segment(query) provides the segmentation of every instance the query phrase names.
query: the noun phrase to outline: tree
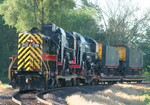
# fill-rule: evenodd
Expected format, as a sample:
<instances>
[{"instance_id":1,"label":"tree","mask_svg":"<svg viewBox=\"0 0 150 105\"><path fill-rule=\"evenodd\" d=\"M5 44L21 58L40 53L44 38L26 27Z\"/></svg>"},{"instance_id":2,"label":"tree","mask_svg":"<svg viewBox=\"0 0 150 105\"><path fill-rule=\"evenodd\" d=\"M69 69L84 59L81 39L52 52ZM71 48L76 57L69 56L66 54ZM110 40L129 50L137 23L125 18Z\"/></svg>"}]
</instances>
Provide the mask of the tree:
<instances>
[{"instance_id":1,"label":"tree","mask_svg":"<svg viewBox=\"0 0 150 105\"><path fill-rule=\"evenodd\" d=\"M0 6L0 14L3 15L3 19L5 20L5 24L8 24L9 26L16 27L18 32L19 31L29 30L33 27L39 27L40 29L40 24L43 23L60 23L61 15L68 11L69 9L73 9L75 6L75 4L73 0L4 0L4 1Z\"/></svg>"},{"instance_id":2,"label":"tree","mask_svg":"<svg viewBox=\"0 0 150 105\"><path fill-rule=\"evenodd\" d=\"M93 8L95 8L101 17L103 24L105 32L105 35L106 43L110 45L119 44L123 44L133 46L137 46L137 43L139 39L143 39L143 35L145 31L149 25L149 20L148 20L150 15L148 11L148 13L146 13L140 17L138 17L138 13L139 9L137 6L134 6L131 1L109 0L105 0L105 5L97 4L90 3ZM82 1L86 1L88 0L84 0Z\"/></svg>"},{"instance_id":3,"label":"tree","mask_svg":"<svg viewBox=\"0 0 150 105\"><path fill-rule=\"evenodd\" d=\"M79 7L75 7L75 2L72 0L24 0L26 1L18 0L4 0L4 1L0 6L0 14L2 14L5 21L5 24L8 24L9 26L16 27L18 31L30 30L31 28L36 26L36 27L40 28L42 23L47 24L54 23L59 26L69 31L76 31L82 34L88 35L91 36L96 35L97 32L98 34L99 27L98 29L97 24L94 17L96 17L96 13L95 9L88 8L87 6Z\"/></svg>"},{"instance_id":4,"label":"tree","mask_svg":"<svg viewBox=\"0 0 150 105\"><path fill-rule=\"evenodd\" d=\"M86 7L82 7L84 8L77 8L74 10L75 9L69 10L67 14L62 14L65 15L61 17L64 17L60 19L62 19L61 21L65 20L64 21L63 23L60 23L60 27L61 25L65 30L78 32L79 33L83 35L86 35L90 37L94 37L99 31L99 28L97 24L95 18L94 20L94 16L96 16L96 12L95 9L93 9Z\"/></svg>"},{"instance_id":5,"label":"tree","mask_svg":"<svg viewBox=\"0 0 150 105\"><path fill-rule=\"evenodd\" d=\"M9 62L9 57L15 54L17 54L17 38L16 29L14 28L9 28L9 26L7 25L3 25L4 23L4 19L3 21L2 16L0 16L0 24L1 22L0 27L0 56L1 54L0 61L0 80L3 80L3 82L7 82L5 81L8 80L7 76L8 72Z\"/></svg>"}]
</instances>

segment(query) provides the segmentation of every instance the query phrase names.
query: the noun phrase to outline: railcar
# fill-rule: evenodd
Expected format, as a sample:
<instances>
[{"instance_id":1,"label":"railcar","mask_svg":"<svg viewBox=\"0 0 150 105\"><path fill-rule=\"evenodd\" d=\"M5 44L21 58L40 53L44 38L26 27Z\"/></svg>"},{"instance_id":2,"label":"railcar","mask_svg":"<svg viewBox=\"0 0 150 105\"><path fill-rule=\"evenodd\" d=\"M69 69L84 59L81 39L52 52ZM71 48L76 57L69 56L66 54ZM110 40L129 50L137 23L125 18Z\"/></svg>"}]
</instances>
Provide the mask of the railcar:
<instances>
[{"instance_id":1,"label":"railcar","mask_svg":"<svg viewBox=\"0 0 150 105\"><path fill-rule=\"evenodd\" d=\"M98 71L99 69L101 74L102 73L101 79L103 79L103 81L108 82L116 82L121 80L121 76L119 70L119 51L114 48L114 47L106 45L107 44L101 43L97 43L99 44L99 48L98 57L99 55L98 62Z\"/></svg>"},{"instance_id":2,"label":"railcar","mask_svg":"<svg viewBox=\"0 0 150 105\"><path fill-rule=\"evenodd\" d=\"M128 81L126 82L135 81L140 82L144 80L146 78L142 76L140 76L140 72L142 71L143 61L143 53L137 50L127 46L123 45L114 45L114 48L118 50L119 50L119 70L122 77L122 81Z\"/></svg>"}]
</instances>

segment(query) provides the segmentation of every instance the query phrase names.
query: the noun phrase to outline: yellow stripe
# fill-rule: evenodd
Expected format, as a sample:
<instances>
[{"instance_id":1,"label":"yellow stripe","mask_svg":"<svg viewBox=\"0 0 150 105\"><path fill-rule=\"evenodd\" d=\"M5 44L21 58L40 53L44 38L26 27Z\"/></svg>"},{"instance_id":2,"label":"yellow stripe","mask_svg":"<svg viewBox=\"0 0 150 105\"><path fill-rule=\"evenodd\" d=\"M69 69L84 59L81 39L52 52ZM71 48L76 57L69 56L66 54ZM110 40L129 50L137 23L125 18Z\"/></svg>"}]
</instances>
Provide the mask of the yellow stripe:
<instances>
[{"instance_id":1,"label":"yellow stripe","mask_svg":"<svg viewBox=\"0 0 150 105\"><path fill-rule=\"evenodd\" d=\"M25 70L28 71L34 71L30 68L32 67L29 67Z\"/></svg>"},{"instance_id":2,"label":"yellow stripe","mask_svg":"<svg viewBox=\"0 0 150 105\"><path fill-rule=\"evenodd\" d=\"M43 35L42 34L38 34L42 37L40 38L43 38Z\"/></svg>"},{"instance_id":3,"label":"yellow stripe","mask_svg":"<svg viewBox=\"0 0 150 105\"><path fill-rule=\"evenodd\" d=\"M21 61L25 59L24 58L30 53L28 52L27 51L26 56L23 56L22 59L21 58L18 62L19 67L21 62ZM22 64L20 65L22 65L27 62L24 62L26 61L22 62Z\"/></svg>"},{"instance_id":4,"label":"yellow stripe","mask_svg":"<svg viewBox=\"0 0 150 105\"><path fill-rule=\"evenodd\" d=\"M19 59L24 53L25 55L26 51L31 47L27 47L18 57ZM26 55L27 55L27 54L26 53Z\"/></svg>"},{"instance_id":5,"label":"yellow stripe","mask_svg":"<svg viewBox=\"0 0 150 105\"><path fill-rule=\"evenodd\" d=\"M27 67L25 71L29 71L30 69L30 67L28 67L28 69Z\"/></svg>"},{"instance_id":6,"label":"yellow stripe","mask_svg":"<svg viewBox=\"0 0 150 105\"><path fill-rule=\"evenodd\" d=\"M40 66L41 66L42 66L42 62L37 58L33 52L29 53L36 59L39 64L40 62ZM39 66L39 68L40 70L41 68Z\"/></svg>"},{"instance_id":7,"label":"yellow stripe","mask_svg":"<svg viewBox=\"0 0 150 105\"><path fill-rule=\"evenodd\" d=\"M26 68L29 64L30 65L33 67L33 65L31 61L28 61L30 62L26 63L24 67Z\"/></svg>"},{"instance_id":8,"label":"yellow stripe","mask_svg":"<svg viewBox=\"0 0 150 105\"><path fill-rule=\"evenodd\" d=\"M36 54L36 56L37 54L39 58L42 59L42 58L36 50L32 47L31 48Z\"/></svg>"},{"instance_id":9,"label":"yellow stripe","mask_svg":"<svg viewBox=\"0 0 150 105\"><path fill-rule=\"evenodd\" d=\"M36 68L37 66L39 70L40 68L40 67L35 60L34 63L36 66Z\"/></svg>"},{"instance_id":10,"label":"yellow stripe","mask_svg":"<svg viewBox=\"0 0 150 105\"><path fill-rule=\"evenodd\" d=\"M40 53L41 55L42 53L41 49L37 48L36 48Z\"/></svg>"},{"instance_id":11,"label":"yellow stripe","mask_svg":"<svg viewBox=\"0 0 150 105\"><path fill-rule=\"evenodd\" d=\"M23 57L24 58L29 55L30 57L29 53L30 55L30 50L26 53L25 54Z\"/></svg>"},{"instance_id":12,"label":"yellow stripe","mask_svg":"<svg viewBox=\"0 0 150 105\"><path fill-rule=\"evenodd\" d=\"M18 70L23 66L24 62L18 66Z\"/></svg>"},{"instance_id":13,"label":"yellow stripe","mask_svg":"<svg viewBox=\"0 0 150 105\"><path fill-rule=\"evenodd\" d=\"M31 34L27 35L27 37L21 42L24 43L28 40L26 39L29 39L30 35Z\"/></svg>"},{"instance_id":14,"label":"yellow stripe","mask_svg":"<svg viewBox=\"0 0 150 105\"><path fill-rule=\"evenodd\" d=\"M24 34L21 38L20 37L18 42L20 43L21 42L23 38L27 36L27 34Z\"/></svg>"},{"instance_id":15,"label":"yellow stripe","mask_svg":"<svg viewBox=\"0 0 150 105\"><path fill-rule=\"evenodd\" d=\"M30 34L33 40L38 44L39 44L39 43L35 37L31 34Z\"/></svg>"},{"instance_id":16,"label":"yellow stripe","mask_svg":"<svg viewBox=\"0 0 150 105\"><path fill-rule=\"evenodd\" d=\"M34 34L38 39L41 43L43 43L40 37L36 34Z\"/></svg>"},{"instance_id":17,"label":"yellow stripe","mask_svg":"<svg viewBox=\"0 0 150 105\"><path fill-rule=\"evenodd\" d=\"M23 59L20 59L18 62L18 66L22 61Z\"/></svg>"},{"instance_id":18,"label":"yellow stripe","mask_svg":"<svg viewBox=\"0 0 150 105\"><path fill-rule=\"evenodd\" d=\"M41 50L43 47L41 44L40 46Z\"/></svg>"},{"instance_id":19,"label":"yellow stripe","mask_svg":"<svg viewBox=\"0 0 150 105\"><path fill-rule=\"evenodd\" d=\"M20 33L19 36L20 37L23 33Z\"/></svg>"},{"instance_id":20,"label":"yellow stripe","mask_svg":"<svg viewBox=\"0 0 150 105\"><path fill-rule=\"evenodd\" d=\"M25 59L25 63L26 62L30 59L32 62L33 60L33 59L30 55Z\"/></svg>"},{"instance_id":21,"label":"yellow stripe","mask_svg":"<svg viewBox=\"0 0 150 105\"><path fill-rule=\"evenodd\" d=\"M19 43L18 45L18 49L20 49L21 45Z\"/></svg>"},{"instance_id":22,"label":"yellow stripe","mask_svg":"<svg viewBox=\"0 0 150 105\"><path fill-rule=\"evenodd\" d=\"M18 50L18 54L25 48L23 47Z\"/></svg>"},{"instance_id":23,"label":"yellow stripe","mask_svg":"<svg viewBox=\"0 0 150 105\"><path fill-rule=\"evenodd\" d=\"M37 57L33 52L30 52L31 55L36 59L38 60L36 61L40 61Z\"/></svg>"}]
</instances>

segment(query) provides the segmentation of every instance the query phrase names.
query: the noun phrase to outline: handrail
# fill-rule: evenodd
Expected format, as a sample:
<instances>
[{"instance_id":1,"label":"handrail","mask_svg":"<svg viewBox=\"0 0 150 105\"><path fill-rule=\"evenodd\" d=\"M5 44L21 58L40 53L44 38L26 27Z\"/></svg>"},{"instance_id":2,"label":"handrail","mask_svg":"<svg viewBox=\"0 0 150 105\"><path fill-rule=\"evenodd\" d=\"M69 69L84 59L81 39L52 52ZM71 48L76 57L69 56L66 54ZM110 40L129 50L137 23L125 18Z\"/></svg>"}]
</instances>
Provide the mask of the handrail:
<instances>
[{"instance_id":1,"label":"handrail","mask_svg":"<svg viewBox=\"0 0 150 105\"><path fill-rule=\"evenodd\" d=\"M49 80L50 78L50 67L48 63L48 61L47 59L47 63L49 70Z\"/></svg>"},{"instance_id":2,"label":"handrail","mask_svg":"<svg viewBox=\"0 0 150 105\"><path fill-rule=\"evenodd\" d=\"M11 74L10 76L11 72L11 69L14 63L18 57L17 55L13 61L13 57L12 56L12 60L9 66L8 73L8 78L11 79Z\"/></svg>"}]
</instances>

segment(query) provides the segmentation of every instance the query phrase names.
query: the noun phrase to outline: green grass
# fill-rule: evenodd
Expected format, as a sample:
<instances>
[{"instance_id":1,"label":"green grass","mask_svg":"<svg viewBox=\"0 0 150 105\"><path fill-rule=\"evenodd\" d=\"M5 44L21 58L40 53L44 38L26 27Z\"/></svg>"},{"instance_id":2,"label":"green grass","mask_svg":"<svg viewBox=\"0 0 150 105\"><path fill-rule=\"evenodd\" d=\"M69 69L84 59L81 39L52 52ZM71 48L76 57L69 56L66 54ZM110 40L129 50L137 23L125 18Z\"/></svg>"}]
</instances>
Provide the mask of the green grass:
<instances>
[{"instance_id":1,"label":"green grass","mask_svg":"<svg viewBox=\"0 0 150 105\"><path fill-rule=\"evenodd\" d=\"M11 85L7 84L1 84L0 87L9 87Z\"/></svg>"},{"instance_id":2,"label":"green grass","mask_svg":"<svg viewBox=\"0 0 150 105\"><path fill-rule=\"evenodd\" d=\"M145 105L150 105L150 89L146 92L144 92L141 94L145 96L145 100L143 101L147 104Z\"/></svg>"},{"instance_id":3,"label":"green grass","mask_svg":"<svg viewBox=\"0 0 150 105\"><path fill-rule=\"evenodd\" d=\"M148 81L150 81L150 73L148 72L144 72L143 76L147 77L146 78L145 80Z\"/></svg>"}]
</instances>

